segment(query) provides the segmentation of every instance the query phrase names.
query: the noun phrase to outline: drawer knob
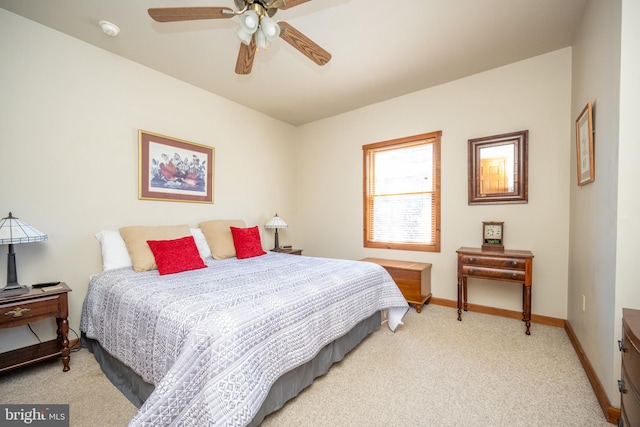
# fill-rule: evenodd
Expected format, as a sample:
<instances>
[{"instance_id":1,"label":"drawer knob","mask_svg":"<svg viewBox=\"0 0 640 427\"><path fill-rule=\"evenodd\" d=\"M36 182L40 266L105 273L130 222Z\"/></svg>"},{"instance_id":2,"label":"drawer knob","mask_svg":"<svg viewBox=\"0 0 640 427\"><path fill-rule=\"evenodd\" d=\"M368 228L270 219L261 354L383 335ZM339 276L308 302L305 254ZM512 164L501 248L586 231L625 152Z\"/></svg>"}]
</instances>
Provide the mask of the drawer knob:
<instances>
[{"instance_id":1,"label":"drawer knob","mask_svg":"<svg viewBox=\"0 0 640 427\"><path fill-rule=\"evenodd\" d=\"M469 273L470 275L474 274L474 270L473 269L469 269Z\"/></svg>"},{"instance_id":2,"label":"drawer knob","mask_svg":"<svg viewBox=\"0 0 640 427\"><path fill-rule=\"evenodd\" d=\"M623 352L627 352L627 348L626 350L624 339L620 340L618 340L618 343L619 351Z\"/></svg>"},{"instance_id":3,"label":"drawer knob","mask_svg":"<svg viewBox=\"0 0 640 427\"><path fill-rule=\"evenodd\" d=\"M512 273L512 276L515 280L517 277L517 273Z\"/></svg>"},{"instance_id":4,"label":"drawer knob","mask_svg":"<svg viewBox=\"0 0 640 427\"><path fill-rule=\"evenodd\" d=\"M619 390L621 393L626 394L627 392L627 390L625 388L624 380L620 379L622 380L618 380L618 386Z\"/></svg>"},{"instance_id":5,"label":"drawer knob","mask_svg":"<svg viewBox=\"0 0 640 427\"><path fill-rule=\"evenodd\" d=\"M31 310L29 308L25 308L17 307L16 309L6 312L5 315L8 315L14 317L12 318L22 317L24 313L28 312Z\"/></svg>"},{"instance_id":6,"label":"drawer knob","mask_svg":"<svg viewBox=\"0 0 640 427\"><path fill-rule=\"evenodd\" d=\"M517 266L517 261L513 260L515 261L512 261L512 266L515 266L513 267Z\"/></svg>"}]
</instances>

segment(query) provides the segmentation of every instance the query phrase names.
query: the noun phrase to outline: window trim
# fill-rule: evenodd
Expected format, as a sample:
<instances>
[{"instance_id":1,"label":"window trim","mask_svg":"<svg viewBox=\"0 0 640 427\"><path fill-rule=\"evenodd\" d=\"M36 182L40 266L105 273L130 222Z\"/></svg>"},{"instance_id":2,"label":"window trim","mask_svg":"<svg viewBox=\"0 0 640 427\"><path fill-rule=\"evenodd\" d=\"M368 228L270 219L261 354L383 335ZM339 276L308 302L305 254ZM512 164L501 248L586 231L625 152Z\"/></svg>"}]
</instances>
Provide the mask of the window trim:
<instances>
[{"instance_id":1,"label":"window trim","mask_svg":"<svg viewBox=\"0 0 640 427\"><path fill-rule=\"evenodd\" d=\"M441 139L442 131L437 131L365 145L362 146L363 152L363 244L365 248L374 248L404 250L431 252L440 252L441 248L441 160ZM434 243L430 244L405 243L389 242L375 242L368 239L369 233L369 218L371 214L370 209L372 205L370 202L369 192L370 150L385 147L391 147L397 145L403 145L413 142L418 142L433 139L433 162L435 181L434 199L435 212L432 218L434 229Z\"/></svg>"}]
</instances>

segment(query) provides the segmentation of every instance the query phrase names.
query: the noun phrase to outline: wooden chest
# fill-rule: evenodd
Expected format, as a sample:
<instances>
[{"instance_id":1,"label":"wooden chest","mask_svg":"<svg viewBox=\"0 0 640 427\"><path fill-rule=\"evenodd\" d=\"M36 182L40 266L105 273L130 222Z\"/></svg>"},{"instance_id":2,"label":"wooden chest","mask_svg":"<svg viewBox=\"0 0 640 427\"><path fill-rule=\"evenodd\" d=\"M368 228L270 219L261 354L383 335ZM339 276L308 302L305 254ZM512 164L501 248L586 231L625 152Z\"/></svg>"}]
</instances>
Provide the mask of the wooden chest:
<instances>
[{"instance_id":1,"label":"wooden chest","mask_svg":"<svg viewBox=\"0 0 640 427\"><path fill-rule=\"evenodd\" d=\"M423 304L426 304L431 297L431 264L427 263L423 263L372 258L365 258L360 261L370 262L378 264L385 268L394 280L408 303L414 304L417 312L420 313Z\"/></svg>"}]
</instances>

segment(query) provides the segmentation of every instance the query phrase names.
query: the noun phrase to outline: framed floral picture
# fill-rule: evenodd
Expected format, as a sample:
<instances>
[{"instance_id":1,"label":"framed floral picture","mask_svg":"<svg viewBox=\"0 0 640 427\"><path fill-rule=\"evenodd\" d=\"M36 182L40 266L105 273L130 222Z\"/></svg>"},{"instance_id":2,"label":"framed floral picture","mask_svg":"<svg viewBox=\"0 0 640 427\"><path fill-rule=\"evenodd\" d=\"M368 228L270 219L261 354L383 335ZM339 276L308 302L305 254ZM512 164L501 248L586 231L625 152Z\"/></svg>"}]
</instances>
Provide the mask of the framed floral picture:
<instances>
[{"instance_id":1,"label":"framed floral picture","mask_svg":"<svg viewBox=\"0 0 640 427\"><path fill-rule=\"evenodd\" d=\"M576 121L576 148L578 185L583 185L594 181L594 151L593 132L592 109L592 104L589 102L584 108Z\"/></svg>"},{"instance_id":2,"label":"framed floral picture","mask_svg":"<svg viewBox=\"0 0 640 427\"><path fill-rule=\"evenodd\" d=\"M214 148L141 130L139 130L139 200L156 200L213 203Z\"/></svg>"}]
</instances>

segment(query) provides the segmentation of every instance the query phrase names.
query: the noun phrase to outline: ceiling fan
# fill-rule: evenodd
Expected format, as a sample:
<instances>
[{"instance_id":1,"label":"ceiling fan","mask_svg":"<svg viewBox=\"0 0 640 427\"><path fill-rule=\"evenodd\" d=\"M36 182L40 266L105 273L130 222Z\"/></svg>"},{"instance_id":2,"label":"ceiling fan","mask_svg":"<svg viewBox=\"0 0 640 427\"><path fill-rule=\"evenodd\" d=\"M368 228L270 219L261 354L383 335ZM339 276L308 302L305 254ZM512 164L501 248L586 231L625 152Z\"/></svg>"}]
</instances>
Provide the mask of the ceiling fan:
<instances>
[{"instance_id":1,"label":"ceiling fan","mask_svg":"<svg viewBox=\"0 0 640 427\"><path fill-rule=\"evenodd\" d=\"M157 22L169 22L208 19L225 19L240 16L240 25L237 34L241 41L235 70L236 74L250 74L256 51L260 48L267 48L271 42L280 37L315 63L321 66L329 62L332 55L288 23L281 21L276 23L272 18L279 9L285 10L304 3L311 0L234 0L237 11L227 7L182 7L152 8L148 9L148 14Z\"/></svg>"}]
</instances>

